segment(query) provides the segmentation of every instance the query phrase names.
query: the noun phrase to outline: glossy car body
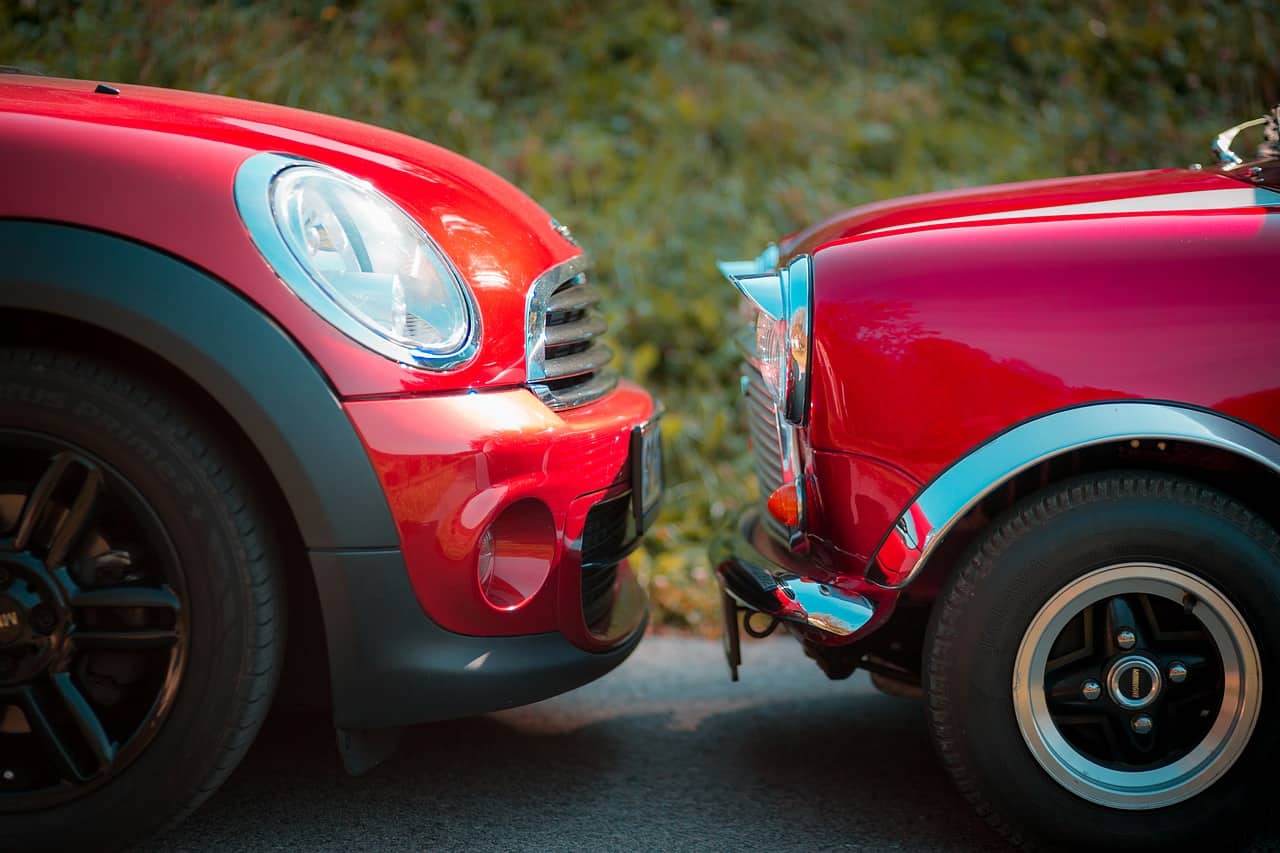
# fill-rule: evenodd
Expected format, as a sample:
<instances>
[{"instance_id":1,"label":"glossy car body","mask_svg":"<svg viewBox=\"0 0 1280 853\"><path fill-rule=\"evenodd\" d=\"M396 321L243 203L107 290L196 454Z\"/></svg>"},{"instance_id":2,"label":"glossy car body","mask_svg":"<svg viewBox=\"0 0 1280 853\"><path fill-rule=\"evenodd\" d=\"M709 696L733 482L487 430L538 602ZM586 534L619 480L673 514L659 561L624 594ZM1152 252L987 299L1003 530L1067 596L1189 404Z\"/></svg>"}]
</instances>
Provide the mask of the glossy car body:
<instances>
[{"instance_id":1,"label":"glossy car body","mask_svg":"<svg viewBox=\"0 0 1280 853\"><path fill-rule=\"evenodd\" d=\"M926 694L935 745L965 795L1003 836L1077 848L1123 837L1159 848L1245 824L1250 793L1273 767L1273 735L1262 684L1277 652L1270 623L1280 571L1275 492L1280 482L1280 303L1270 272L1280 260L1279 112L1223 133L1216 146L1222 165L1061 179L940 193L858 207L772 245L755 260L720 263L754 322L739 341L745 361L742 383L762 505L745 513L713 546L731 673L742 663L741 629L759 637L784 624L832 679L866 668L889 693ZM1240 128L1266 123L1268 145L1248 164L1229 149Z\"/></svg>"},{"instance_id":2,"label":"glossy car body","mask_svg":"<svg viewBox=\"0 0 1280 853\"><path fill-rule=\"evenodd\" d=\"M822 629L820 613L801 632L819 647L855 643L889 621L898 606L929 605L946 575L947 563L980 525L1018 492L1020 479L1051 477L1053 465L1101 466L1110 458L1221 473L1251 471L1264 478L1280 472L1280 335L1280 303L1268 278L1257 274L1280 258L1277 184L1221 170L1166 169L946 192L861 207L793 236L780 245L778 267L810 256L813 282L810 396L803 425L786 425L795 434L807 512L805 529L771 537L748 520L745 536L757 551L756 561L825 585L858 614L839 633ZM747 606L760 601L757 583L728 587ZM741 571L722 562L722 577Z\"/></svg>"},{"instance_id":3,"label":"glossy car body","mask_svg":"<svg viewBox=\"0 0 1280 853\"><path fill-rule=\"evenodd\" d=\"M649 394L611 373L603 346L577 386L585 392L561 406L540 373L550 290L569 281L582 288L587 264L582 252L540 207L500 178L456 154L399 134L327 116L230 99L137 87L6 75L0 78L0 144L4 151L0 236L6 260L0 279L0 320L8 339L61 340L141 365L202 404L258 465L261 490L277 499L280 535L299 562L296 613L313 584L323 635L294 639L292 655L312 659L326 651L336 726L353 732L485 711L545 698L603 674L626 658L644 631L647 603L624 559L639 539L631 501L633 432L658 414ZM448 370L424 369L373 352L327 321L282 280L247 230L236 183L247 163L267 153L324 164L369 183L406 212L452 261L475 301L480 331L472 356ZM512 571L506 597L485 596L477 577L481 536L491 527ZM593 625L584 616L583 571L595 572Z\"/></svg>"}]
</instances>

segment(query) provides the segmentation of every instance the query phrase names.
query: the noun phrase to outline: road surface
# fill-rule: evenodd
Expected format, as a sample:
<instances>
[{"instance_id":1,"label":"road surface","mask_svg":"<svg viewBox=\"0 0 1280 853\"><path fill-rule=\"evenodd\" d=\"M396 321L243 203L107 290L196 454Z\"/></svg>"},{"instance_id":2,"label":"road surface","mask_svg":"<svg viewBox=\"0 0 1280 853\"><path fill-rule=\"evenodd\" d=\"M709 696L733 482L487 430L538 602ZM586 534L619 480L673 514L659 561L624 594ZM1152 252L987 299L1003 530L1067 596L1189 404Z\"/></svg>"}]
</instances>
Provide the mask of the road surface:
<instances>
[{"instance_id":1,"label":"road surface","mask_svg":"<svg viewBox=\"0 0 1280 853\"><path fill-rule=\"evenodd\" d=\"M788 637L747 644L741 683L730 683L717 642L653 635L620 669L595 684L540 704L481 717L410 729L396 757L364 778L350 778L342 771L328 723L322 716L275 715L234 777L199 812L147 850L467 851L894 850L1007 851L954 791L932 752L919 702L879 694L862 673L845 682L829 682Z\"/></svg>"}]
</instances>

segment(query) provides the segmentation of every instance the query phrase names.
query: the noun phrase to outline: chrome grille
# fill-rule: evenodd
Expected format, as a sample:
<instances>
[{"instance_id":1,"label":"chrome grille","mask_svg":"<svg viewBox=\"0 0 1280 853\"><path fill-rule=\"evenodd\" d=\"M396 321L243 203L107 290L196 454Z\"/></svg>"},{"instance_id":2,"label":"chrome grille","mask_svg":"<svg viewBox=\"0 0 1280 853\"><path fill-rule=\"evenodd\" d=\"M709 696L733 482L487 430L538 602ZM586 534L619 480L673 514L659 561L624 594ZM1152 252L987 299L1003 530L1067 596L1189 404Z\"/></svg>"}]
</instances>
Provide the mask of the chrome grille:
<instances>
[{"instance_id":1,"label":"chrome grille","mask_svg":"<svg viewBox=\"0 0 1280 853\"><path fill-rule=\"evenodd\" d=\"M752 444L755 467L761 498L765 500L784 483L782 463L784 453L776 410L771 395L758 371L748 365L744 365L743 369L746 386L747 425Z\"/></svg>"},{"instance_id":2,"label":"chrome grille","mask_svg":"<svg viewBox=\"0 0 1280 853\"><path fill-rule=\"evenodd\" d=\"M563 409L586 404L606 394L617 385L617 374L609 365L613 357L613 350L599 339L607 331L607 323L596 307L600 295L587 279L585 259L579 257L553 268L536 281L530 295L527 355L529 385L549 407Z\"/></svg>"}]
</instances>

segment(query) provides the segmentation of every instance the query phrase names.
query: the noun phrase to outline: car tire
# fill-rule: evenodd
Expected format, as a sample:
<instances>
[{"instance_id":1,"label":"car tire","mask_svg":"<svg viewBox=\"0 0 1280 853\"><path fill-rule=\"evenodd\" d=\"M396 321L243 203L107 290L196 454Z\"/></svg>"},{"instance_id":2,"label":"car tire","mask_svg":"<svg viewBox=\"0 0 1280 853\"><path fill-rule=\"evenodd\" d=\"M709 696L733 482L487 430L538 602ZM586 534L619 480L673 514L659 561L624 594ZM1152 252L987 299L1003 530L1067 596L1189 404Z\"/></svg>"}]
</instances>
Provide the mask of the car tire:
<instances>
[{"instance_id":1,"label":"car tire","mask_svg":"<svg viewBox=\"0 0 1280 853\"><path fill-rule=\"evenodd\" d=\"M934 609L925 645L925 689L933 742L947 771L980 816L1012 843L1041 848L1175 849L1210 838L1219 849L1245 831L1274 770L1280 718L1262 685L1280 660L1280 539L1274 529L1234 499L1189 480L1155 473L1115 472L1067 480L1027 497L997 519L957 565Z\"/></svg>"},{"instance_id":2,"label":"car tire","mask_svg":"<svg viewBox=\"0 0 1280 853\"><path fill-rule=\"evenodd\" d=\"M175 823L211 795L241 760L259 729L273 697L284 649L284 597L271 526L245 465L200 410L159 385L97 357L31 348L0 348L0 607L11 610L9 644L0 646L0 847L27 850L118 849Z\"/></svg>"}]
</instances>

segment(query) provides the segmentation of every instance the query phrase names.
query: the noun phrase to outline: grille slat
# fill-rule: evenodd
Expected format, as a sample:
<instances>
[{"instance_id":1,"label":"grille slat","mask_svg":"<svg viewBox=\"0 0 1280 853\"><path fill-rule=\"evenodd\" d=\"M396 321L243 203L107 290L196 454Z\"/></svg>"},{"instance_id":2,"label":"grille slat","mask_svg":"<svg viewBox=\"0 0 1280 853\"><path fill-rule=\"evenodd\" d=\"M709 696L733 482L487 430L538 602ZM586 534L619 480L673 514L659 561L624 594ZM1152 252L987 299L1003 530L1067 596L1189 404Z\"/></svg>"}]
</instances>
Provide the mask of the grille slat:
<instances>
[{"instance_id":1,"label":"grille slat","mask_svg":"<svg viewBox=\"0 0 1280 853\"><path fill-rule=\"evenodd\" d=\"M560 282L550 281L556 287L548 296L542 297L542 315L534 315L530 322L540 322L540 339L535 326L533 340L541 345L532 346L529 352L530 386L547 405L554 409L565 409L591 402L607 394L617 386L617 373L609 367L613 357L613 350L598 339L607 332L607 322L594 306L599 302L599 292L588 282L585 272L577 272ZM578 270L585 268L582 259L575 259L571 268ZM534 285L536 298L540 285Z\"/></svg>"},{"instance_id":2,"label":"grille slat","mask_svg":"<svg viewBox=\"0 0 1280 853\"><path fill-rule=\"evenodd\" d=\"M761 497L766 498L783 484L782 443L776 415L770 394L760 374L750 367L745 367L744 372L748 380L747 389L747 424L753 450L753 459Z\"/></svg>"},{"instance_id":3,"label":"grille slat","mask_svg":"<svg viewBox=\"0 0 1280 853\"><path fill-rule=\"evenodd\" d=\"M578 311L596 304L599 300L599 293L592 285L584 283L566 288L562 285L549 299L547 309L548 317Z\"/></svg>"},{"instance_id":4,"label":"grille slat","mask_svg":"<svg viewBox=\"0 0 1280 853\"><path fill-rule=\"evenodd\" d=\"M592 340L607 331L607 323L602 316L592 313L587 313L581 319L570 322L547 326L545 336L545 343L548 348L561 345Z\"/></svg>"},{"instance_id":5,"label":"grille slat","mask_svg":"<svg viewBox=\"0 0 1280 853\"><path fill-rule=\"evenodd\" d=\"M550 380L581 376L589 376L608 365L614 356L611 348L601 342L591 344L586 350L560 355L554 355L549 352L544 364L546 378Z\"/></svg>"}]
</instances>

